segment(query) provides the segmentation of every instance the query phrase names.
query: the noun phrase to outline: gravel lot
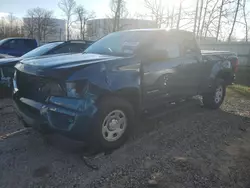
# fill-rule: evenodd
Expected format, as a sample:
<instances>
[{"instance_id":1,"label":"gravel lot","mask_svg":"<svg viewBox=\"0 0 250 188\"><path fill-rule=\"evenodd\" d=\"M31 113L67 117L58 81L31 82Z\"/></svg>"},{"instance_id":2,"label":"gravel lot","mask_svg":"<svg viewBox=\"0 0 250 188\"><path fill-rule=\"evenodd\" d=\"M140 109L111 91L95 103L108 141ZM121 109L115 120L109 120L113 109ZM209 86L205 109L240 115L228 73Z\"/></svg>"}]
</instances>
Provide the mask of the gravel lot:
<instances>
[{"instance_id":1,"label":"gravel lot","mask_svg":"<svg viewBox=\"0 0 250 188\"><path fill-rule=\"evenodd\" d=\"M173 188L185 187L250 187L250 113L250 100L230 90L226 99L220 110L208 110L200 107L198 100L188 102L180 109L168 113L163 117L153 120L146 120L138 122L131 139L121 148L108 155L102 154L86 159L89 164L96 165L99 169L95 170L87 166L84 161L82 155L84 148L82 143L72 141L57 135L43 137L32 130L26 130L22 131L23 127L18 121L11 106L11 100L5 99L0 101L0 187L10 188L47 187L97 187L108 188L139 187L143 188L148 187Z\"/></svg>"}]
</instances>

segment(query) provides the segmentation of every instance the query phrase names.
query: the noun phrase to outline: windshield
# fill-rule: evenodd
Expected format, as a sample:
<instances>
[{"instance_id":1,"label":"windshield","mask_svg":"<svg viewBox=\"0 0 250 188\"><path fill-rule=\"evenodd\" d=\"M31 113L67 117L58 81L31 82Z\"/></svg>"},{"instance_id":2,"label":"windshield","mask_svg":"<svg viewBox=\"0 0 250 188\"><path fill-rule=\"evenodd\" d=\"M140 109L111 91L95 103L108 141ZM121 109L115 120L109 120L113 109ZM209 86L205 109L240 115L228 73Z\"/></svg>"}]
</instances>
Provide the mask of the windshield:
<instances>
[{"instance_id":1,"label":"windshield","mask_svg":"<svg viewBox=\"0 0 250 188\"><path fill-rule=\"evenodd\" d=\"M51 43L45 44L27 53L22 56L22 58L29 58L43 55L49 51L50 50L54 48L63 43L64 42L53 42L55 43Z\"/></svg>"},{"instance_id":2,"label":"windshield","mask_svg":"<svg viewBox=\"0 0 250 188\"><path fill-rule=\"evenodd\" d=\"M149 36L150 32L136 31L126 32L122 31L124 32L118 32L110 34L97 41L84 51L84 53L92 53L109 55L118 56L130 56L134 54L136 49L143 43L145 43L150 38Z\"/></svg>"}]
</instances>

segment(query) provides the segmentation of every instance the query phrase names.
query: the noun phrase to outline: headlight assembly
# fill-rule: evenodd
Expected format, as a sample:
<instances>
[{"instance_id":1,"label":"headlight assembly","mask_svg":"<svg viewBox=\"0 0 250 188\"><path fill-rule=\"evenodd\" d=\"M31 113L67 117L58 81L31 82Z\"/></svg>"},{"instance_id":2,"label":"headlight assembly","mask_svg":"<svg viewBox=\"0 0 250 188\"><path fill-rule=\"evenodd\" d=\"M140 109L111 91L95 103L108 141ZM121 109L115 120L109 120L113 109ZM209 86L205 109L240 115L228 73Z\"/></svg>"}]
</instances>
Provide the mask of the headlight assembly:
<instances>
[{"instance_id":1,"label":"headlight assembly","mask_svg":"<svg viewBox=\"0 0 250 188\"><path fill-rule=\"evenodd\" d=\"M76 91L76 83L71 82L67 82L66 84L66 88L67 96L70 97L79 97L79 95Z\"/></svg>"},{"instance_id":2,"label":"headlight assembly","mask_svg":"<svg viewBox=\"0 0 250 188\"><path fill-rule=\"evenodd\" d=\"M66 82L66 88L67 96L70 97L74 97L78 98L85 94L86 90L87 90L88 84L87 85L86 81L82 81L82 80L80 81L70 82Z\"/></svg>"},{"instance_id":3,"label":"headlight assembly","mask_svg":"<svg viewBox=\"0 0 250 188\"><path fill-rule=\"evenodd\" d=\"M47 82L49 83L45 83L39 90L46 96L65 96L65 95L61 86L59 86L61 85L55 82Z\"/></svg>"}]
</instances>

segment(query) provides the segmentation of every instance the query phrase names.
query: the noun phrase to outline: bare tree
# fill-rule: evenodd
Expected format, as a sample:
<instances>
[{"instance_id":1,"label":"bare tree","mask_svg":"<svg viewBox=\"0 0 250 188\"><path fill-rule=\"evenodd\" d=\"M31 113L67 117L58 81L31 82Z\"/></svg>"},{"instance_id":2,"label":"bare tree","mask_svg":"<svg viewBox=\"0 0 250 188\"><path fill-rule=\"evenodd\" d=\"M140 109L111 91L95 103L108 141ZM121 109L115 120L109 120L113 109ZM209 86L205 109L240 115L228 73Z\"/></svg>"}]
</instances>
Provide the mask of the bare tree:
<instances>
[{"instance_id":1,"label":"bare tree","mask_svg":"<svg viewBox=\"0 0 250 188\"><path fill-rule=\"evenodd\" d=\"M52 11L48 11L45 9L41 8L37 7L39 8L29 9L27 12L27 17L23 19L24 21L24 29L29 37L36 38L38 41L39 44L42 39L45 40L46 36L55 32L56 30L56 24L53 20L53 13Z\"/></svg>"},{"instance_id":2,"label":"bare tree","mask_svg":"<svg viewBox=\"0 0 250 188\"><path fill-rule=\"evenodd\" d=\"M0 39L10 37L23 37L22 26L22 24L20 20L12 14L10 15L6 15L8 16L2 17L0 19Z\"/></svg>"},{"instance_id":3,"label":"bare tree","mask_svg":"<svg viewBox=\"0 0 250 188\"><path fill-rule=\"evenodd\" d=\"M3 16L0 21L0 39L3 38L4 38L5 34L5 27L6 23L5 25L5 20Z\"/></svg>"},{"instance_id":4,"label":"bare tree","mask_svg":"<svg viewBox=\"0 0 250 188\"><path fill-rule=\"evenodd\" d=\"M48 35L58 32L57 30L57 26L58 26L54 20L53 17L53 12L51 11L46 11L44 14L44 18L42 24L41 29L43 37L43 41L46 42L46 39Z\"/></svg>"},{"instance_id":5,"label":"bare tree","mask_svg":"<svg viewBox=\"0 0 250 188\"><path fill-rule=\"evenodd\" d=\"M177 22L176 29L179 29L181 19L182 9L182 0L181 0L179 4L179 9Z\"/></svg>"},{"instance_id":6,"label":"bare tree","mask_svg":"<svg viewBox=\"0 0 250 188\"><path fill-rule=\"evenodd\" d=\"M172 9L170 19L170 28L173 29L174 25L175 9L175 6L172 6Z\"/></svg>"},{"instance_id":7,"label":"bare tree","mask_svg":"<svg viewBox=\"0 0 250 188\"><path fill-rule=\"evenodd\" d=\"M150 11L150 15L155 22L158 28L161 28L163 24L166 24L168 19L170 18L166 15L171 15L168 12L169 9L167 9L162 0L144 0L145 5L146 9L148 9ZM172 10L172 16L171 25L172 25L174 21L173 22L174 12L174 7Z\"/></svg>"},{"instance_id":8,"label":"bare tree","mask_svg":"<svg viewBox=\"0 0 250 188\"><path fill-rule=\"evenodd\" d=\"M191 18L191 19L188 17L189 18L184 18L183 15L184 11L183 13L184 9L183 11L183 2L186 0L180 0L179 5L178 13L177 16L178 16L177 18L176 25L176 29L180 29L181 26L180 25L181 20L187 20L187 19L190 21L184 25L190 25L188 24L193 23L194 20ZM193 12L190 13L193 14ZM189 12L188 14L190 14Z\"/></svg>"},{"instance_id":9,"label":"bare tree","mask_svg":"<svg viewBox=\"0 0 250 188\"><path fill-rule=\"evenodd\" d=\"M59 8L61 9L64 14L66 18L67 30L67 40L71 39L70 38L70 29L73 22L72 20L72 16L75 14L75 10L76 4L75 0L61 0L58 4Z\"/></svg>"},{"instance_id":10,"label":"bare tree","mask_svg":"<svg viewBox=\"0 0 250 188\"><path fill-rule=\"evenodd\" d=\"M145 8L149 11L143 16L150 16L155 22L159 28L162 27L182 29L190 30L194 32L197 36L211 37L215 37L217 39L215 40L224 39L227 35L229 40L232 38L233 32L236 28L237 23L244 25L244 32L246 36L246 41L247 41L249 29L248 18L250 14L250 7L246 3L250 0L196 0L196 7L187 8L188 3L182 1L185 0L179 0L178 7L171 6L166 3L165 4L166 0L144 0ZM239 18L240 11L243 14L241 18Z\"/></svg>"},{"instance_id":11,"label":"bare tree","mask_svg":"<svg viewBox=\"0 0 250 188\"><path fill-rule=\"evenodd\" d=\"M16 17L12 14L14 13L10 13L7 17L8 21L9 21L10 33L12 35L14 23L16 19Z\"/></svg>"},{"instance_id":12,"label":"bare tree","mask_svg":"<svg viewBox=\"0 0 250 188\"><path fill-rule=\"evenodd\" d=\"M197 37L199 35L200 29L200 25L202 20L203 6L204 2L205 1L201 0L201 3L199 13L198 25L197 32ZM205 10L204 15L206 12Z\"/></svg>"},{"instance_id":13,"label":"bare tree","mask_svg":"<svg viewBox=\"0 0 250 188\"><path fill-rule=\"evenodd\" d=\"M239 8L241 0L237 0L236 9L235 10L234 17L232 25L231 30L228 37L228 41L231 41L231 37L233 33L235 25L237 19L238 11L239 13Z\"/></svg>"},{"instance_id":14,"label":"bare tree","mask_svg":"<svg viewBox=\"0 0 250 188\"><path fill-rule=\"evenodd\" d=\"M31 9L30 8L27 12L27 18L24 18L24 27L27 32L28 30L28 35L31 35L32 38L35 37L37 38L39 44L42 38L42 25L44 17L44 14L46 10L38 7L37 8Z\"/></svg>"},{"instance_id":15,"label":"bare tree","mask_svg":"<svg viewBox=\"0 0 250 188\"><path fill-rule=\"evenodd\" d=\"M208 12L209 14L208 9L209 4L213 1L211 0L206 0L204 11L202 22L202 24L200 30L199 36L202 37L203 35L204 28L206 23L206 17ZM197 34L198 36L198 33Z\"/></svg>"},{"instance_id":16,"label":"bare tree","mask_svg":"<svg viewBox=\"0 0 250 188\"><path fill-rule=\"evenodd\" d=\"M120 16L121 12L122 0L116 0L118 1L113 0L114 3L112 4L116 4L115 12L114 21L113 32L117 31L119 26Z\"/></svg>"},{"instance_id":17,"label":"bare tree","mask_svg":"<svg viewBox=\"0 0 250 188\"><path fill-rule=\"evenodd\" d=\"M89 19L93 19L95 17L95 13L93 12L88 12L82 5L78 5L80 6L76 7L75 12L77 16L77 21L79 21L80 27L80 37L83 41L85 39L86 27L87 22Z\"/></svg>"},{"instance_id":18,"label":"bare tree","mask_svg":"<svg viewBox=\"0 0 250 188\"><path fill-rule=\"evenodd\" d=\"M195 36L196 33L197 22L198 16L199 2L199 1L200 0L196 0L196 8L194 21L194 25L193 32Z\"/></svg>"},{"instance_id":19,"label":"bare tree","mask_svg":"<svg viewBox=\"0 0 250 188\"><path fill-rule=\"evenodd\" d=\"M205 35L203 36L207 37L207 33L210 32L209 30L211 23L213 23L214 20L218 18L218 14L216 13L217 7L217 3L218 5L219 0L216 0L216 2L213 2L213 4L212 8L209 12L208 17L208 21L207 19L206 24Z\"/></svg>"},{"instance_id":20,"label":"bare tree","mask_svg":"<svg viewBox=\"0 0 250 188\"><path fill-rule=\"evenodd\" d=\"M216 41L218 41L220 31L221 27L221 22L223 10L225 4L225 0L221 0L221 4L219 10L219 18L216 34Z\"/></svg>"},{"instance_id":21,"label":"bare tree","mask_svg":"<svg viewBox=\"0 0 250 188\"><path fill-rule=\"evenodd\" d=\"M246 11L246 0L243 0L243 6L242 4L243 12L243 16L245 28L245 41L248 42L248 31L249 31L247 18L248 14Z\"/></svg>"},{"instance_id":22,"label":"bare tree","mask_svg":"<svg viewBox=\"0 0 250 188\"><path fill-rule=\"evenodd\" d=\"M122 18L126 18L128 15L128 11L126 7L126 1L124 0L111 0L110 3L110 10L111 12L109 16L107 16L111 18L113 23L109 24L112 25L112 30L113 32L116 31L120 30L122 26L120 24L120 19Z\"/></svg>"}]
</instances>

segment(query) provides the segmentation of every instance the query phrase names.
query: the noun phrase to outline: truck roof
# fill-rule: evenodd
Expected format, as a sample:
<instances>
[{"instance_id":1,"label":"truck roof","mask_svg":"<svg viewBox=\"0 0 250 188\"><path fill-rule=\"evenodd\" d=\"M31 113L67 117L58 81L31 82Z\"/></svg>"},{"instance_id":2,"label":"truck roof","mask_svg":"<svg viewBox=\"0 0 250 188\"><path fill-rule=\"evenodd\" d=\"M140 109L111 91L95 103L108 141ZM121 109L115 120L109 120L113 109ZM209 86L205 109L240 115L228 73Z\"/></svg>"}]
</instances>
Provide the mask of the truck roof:
<instances>
[{"instance_id":1,"label":"truck roof","mask_svg":"<svg viewBox=\"0 0 250 188\"><path fill-rule=\"evenodd\" d=\"M117 31L120 32L140 32L145 31L145 32L149 31L147 32L158 31L165 31L169 33L173 33L177 34L175 33L180 34L184 34L193 35L193 34L192 32L183 30L171 29L170 30L157 28L148 28L146 29L135 29L129 30Z\"/></svg>"},{"instance_id":2,"label":"truck roof","mask_svg":"<svg viewBox=\"0 0 250 188\"><path fill-rule=\"evenodd\" d=\"M147 29L137 29L129 30L117 31L120 32L166 32L167 35L171 37L179 37L183 39L195 39L195 37L192 32L187 31L183 30L171 29L171 30L155 28L151 28Z\"/></svg>"}]
</instances>

